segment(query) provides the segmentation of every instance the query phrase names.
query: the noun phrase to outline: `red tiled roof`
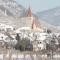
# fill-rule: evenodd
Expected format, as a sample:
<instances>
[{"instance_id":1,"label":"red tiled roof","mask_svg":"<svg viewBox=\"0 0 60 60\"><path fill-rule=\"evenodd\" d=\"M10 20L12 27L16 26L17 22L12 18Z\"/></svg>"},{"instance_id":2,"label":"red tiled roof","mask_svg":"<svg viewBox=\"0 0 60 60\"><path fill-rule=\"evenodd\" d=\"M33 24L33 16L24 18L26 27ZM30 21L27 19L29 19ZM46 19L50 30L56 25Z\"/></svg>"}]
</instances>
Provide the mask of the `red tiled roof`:
<instances>
[{"instance_id":1,"label":"red tiled roof","mask_svg":"<svg viewBox=\"0 0 60 60\"><path fill-rule=\"evenodd\" d=\"M32 12L30 6L27 12L27 16L30 17L32 16Z\"/></svg>"}]
</instances>

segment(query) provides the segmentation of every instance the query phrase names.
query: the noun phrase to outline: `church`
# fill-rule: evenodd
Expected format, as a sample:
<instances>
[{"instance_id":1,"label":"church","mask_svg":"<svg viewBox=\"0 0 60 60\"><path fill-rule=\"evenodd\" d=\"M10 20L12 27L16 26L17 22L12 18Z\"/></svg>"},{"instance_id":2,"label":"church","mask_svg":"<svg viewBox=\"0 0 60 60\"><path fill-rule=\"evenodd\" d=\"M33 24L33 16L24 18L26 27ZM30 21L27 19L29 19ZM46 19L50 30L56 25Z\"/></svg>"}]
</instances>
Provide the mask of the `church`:
<instances>
[{"instance_id":1,"label":"church","mask_svg":"<svg viewBox=\"0 0 60 60\"><path fill-rule=\"evenodd\" d=\"M20 28L23 29L27 29L33 31L31 30L36 31L43 32L43 30L40 24L40 23L37 18L33 16L32 12L30 7L29 7L25 15L27 16L20 18Z\"/></svg>"}]
</instances>

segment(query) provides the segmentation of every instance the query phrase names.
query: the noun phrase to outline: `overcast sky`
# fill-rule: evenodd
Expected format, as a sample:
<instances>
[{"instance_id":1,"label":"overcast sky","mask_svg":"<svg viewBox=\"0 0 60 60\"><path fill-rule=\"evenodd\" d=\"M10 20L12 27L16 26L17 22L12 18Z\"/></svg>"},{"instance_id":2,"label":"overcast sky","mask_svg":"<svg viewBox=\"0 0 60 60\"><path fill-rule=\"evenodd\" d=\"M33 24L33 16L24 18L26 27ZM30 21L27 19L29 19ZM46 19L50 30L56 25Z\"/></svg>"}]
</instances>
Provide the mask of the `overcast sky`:
<instances>
[{"instance_id":1,"label":"overcast sky","mask_svg":"<svg viewBox=\"0 0 60 60\"><path fill-rule=\"evenodd\" d=\"M16 0L18 3L22 5L26 8L28 8L30 6L32 10L33 13L41 12L42 11L50 9L57 7L59 7L60 5L60 0Z\"/></svg>"}]
</instances>

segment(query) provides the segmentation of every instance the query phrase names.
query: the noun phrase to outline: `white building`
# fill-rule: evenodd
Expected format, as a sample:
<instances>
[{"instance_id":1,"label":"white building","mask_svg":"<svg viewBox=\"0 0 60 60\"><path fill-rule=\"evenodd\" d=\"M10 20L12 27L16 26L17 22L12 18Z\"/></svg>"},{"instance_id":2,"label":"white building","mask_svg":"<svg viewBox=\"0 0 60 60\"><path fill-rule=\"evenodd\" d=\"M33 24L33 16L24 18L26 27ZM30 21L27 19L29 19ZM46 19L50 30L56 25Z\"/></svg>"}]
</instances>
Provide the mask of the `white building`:
<instances>
[{"instance_id":1,"label":"white building","mask_svg":"<svg viewBox=\"0 0 60 60\"><path fill-rule=\"evenodd\" d=\"M41 50L46 49L46 45L45 41L48 35L47 33L35 33L36 38L35 39L33 42L33 49L34 51L38 51Z\"/></svg>"}]
</instances>

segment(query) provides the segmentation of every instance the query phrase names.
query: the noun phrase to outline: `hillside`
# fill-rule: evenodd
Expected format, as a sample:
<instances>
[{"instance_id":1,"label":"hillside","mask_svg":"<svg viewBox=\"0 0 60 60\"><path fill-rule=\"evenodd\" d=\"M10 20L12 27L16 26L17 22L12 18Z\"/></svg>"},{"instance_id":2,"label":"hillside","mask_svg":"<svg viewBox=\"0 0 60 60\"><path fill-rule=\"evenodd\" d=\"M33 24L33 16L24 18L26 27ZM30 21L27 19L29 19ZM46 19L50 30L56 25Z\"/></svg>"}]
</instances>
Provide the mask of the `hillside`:
<instances>
[{"instance_id":1,"label":"hillside","mask_svg":"<svg viewBox=\"0 0 60 60\"><path fill-rule=\"evenodd\" d=\"M0 11L4 13L4 15L10 16L19 17L23 15L25 11L25 9L22 5L18 4L15 0L0 0Z\"/></svg>"},{"instance_id":2,"label":"hillside","mask_svg":"<svg viewBox=\"0 0 60 60\"><path fill-rule=\"evenodd\" d=\"M60 26L60 7L57 7L55 8L41 12L38 12L37 15L38 17L49 24L56 26Z\"/></svg>"}]
</instances>

